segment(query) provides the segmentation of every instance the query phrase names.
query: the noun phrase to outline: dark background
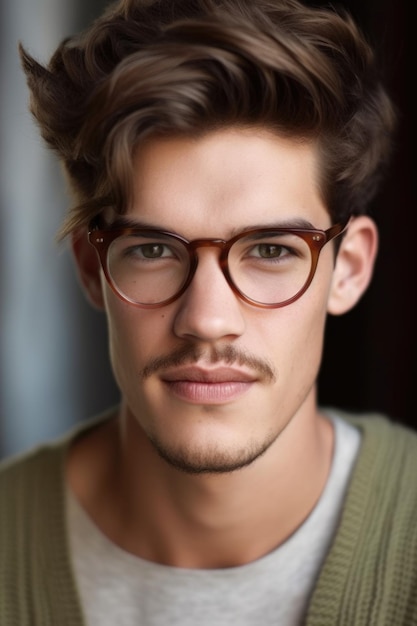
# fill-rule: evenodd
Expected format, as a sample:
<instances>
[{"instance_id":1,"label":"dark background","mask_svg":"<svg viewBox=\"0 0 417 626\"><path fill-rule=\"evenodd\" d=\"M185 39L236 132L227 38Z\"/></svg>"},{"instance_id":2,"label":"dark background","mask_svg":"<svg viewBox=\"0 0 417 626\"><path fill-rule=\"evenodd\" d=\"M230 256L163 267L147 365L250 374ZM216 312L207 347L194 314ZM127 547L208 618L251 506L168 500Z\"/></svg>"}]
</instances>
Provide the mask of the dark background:
<instances>
[{"instance_id":1,"label":"dark background","mask_svg":"<svg viewBox=\"0 0 417 626\"><path fill-rule=\"evenodd\" d=\"M339 318L329 318L323 364L319 384L320 399L324 403L336 404L357 410L378 410L389 414L398 421L417 427L417 418L412 406L412 395L416 347L416 265L415 261L416 195L413 177L413 150L416 137L414 89L413 84L416 77L415 62L415 36L412 32L411 3L393 0L372 0L362 1L346 0L344 4L356 18L376 48L386 70L387 85L400 113L398 134L392 167L372 207L372 214L380 229L380 249L373 281L369 290L354 310Z\"/></svg>"}]
</instances>

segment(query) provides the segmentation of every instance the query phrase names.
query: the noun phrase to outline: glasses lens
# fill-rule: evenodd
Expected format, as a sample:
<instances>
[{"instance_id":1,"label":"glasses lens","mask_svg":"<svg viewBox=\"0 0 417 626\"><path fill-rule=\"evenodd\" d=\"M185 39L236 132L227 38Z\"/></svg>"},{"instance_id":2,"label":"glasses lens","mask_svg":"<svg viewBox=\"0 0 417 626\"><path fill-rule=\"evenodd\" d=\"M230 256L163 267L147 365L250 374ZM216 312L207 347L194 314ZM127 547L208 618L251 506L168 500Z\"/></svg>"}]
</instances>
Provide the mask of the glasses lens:
<instances>
[{"instance_id":1,"label":"glasses lens","mask_svg":"<svg viewBox=\"0 0 417 626\"><path fill-rule=\"evenodd\" d=\"M311 252L309 246L303 238L295 234L276 231L264 231L253 235L249 235L236 241L230 249L228 262L230 275L237 288L250 299L263 304L279 304L295 296L304 286L309 276L312 262Z\"/></svg>"},{"instance_id":2,"label":"glasses lens","mask_svg":"<svg viewBox=\"0 0 417 626\"><path fill-rule=\"evenodd\" d=\"M119 293L130 301L139 304L157 304L166 300L175 295L181 288L187 276L189 268L189 257L185 246L173 237L152 231L145 231L119 237L113 241L109 247L107 256L108 270L110 277Z\"/></svg>"},{"instance_id":3,"label":"glasses lens","mask_svg":"<svg viewBox=\"0 0 417 626\"><path fill-rule=\"evenodd\" d=\"M239 291L254 302L267 305L276 305L291 299L301 291L309 278L312 264L312 257L309 245L297 234L271 230L259 232L239 238L230 248L228 258L229 275ZM108 273L117 291L126 299L137 304L152 305L162 303L176 295L182 288L188 276L190 265L190 259L186 246L177 238L154 231L136 231L117 238L110 244L107 257Z\"/></svg>"}]
</instances>

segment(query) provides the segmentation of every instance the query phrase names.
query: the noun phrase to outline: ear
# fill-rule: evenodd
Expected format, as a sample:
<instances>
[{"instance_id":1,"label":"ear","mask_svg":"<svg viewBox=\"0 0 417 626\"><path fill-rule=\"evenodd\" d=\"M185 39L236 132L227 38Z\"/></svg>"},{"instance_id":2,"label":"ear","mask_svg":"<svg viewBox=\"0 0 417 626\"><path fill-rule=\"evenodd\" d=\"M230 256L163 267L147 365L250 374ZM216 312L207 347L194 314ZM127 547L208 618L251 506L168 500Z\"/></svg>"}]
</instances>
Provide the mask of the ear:
<instances>
[{"instance_id":1,"label":"ear","mask_svg":"<svg viewBox=\"0 0 417 626\"><path fill-rule=\"evenodd\" d=\"M367 289L372 277L378 246L378 233L376 225L372 219L367 216L360 216L353 219L342 239L337 255L327 307L328 313L335 315L340 315L352 309Z\"/></svg>"},{"instance_id":2,"label":"ear","mask_svg":"<svg viewBox=\"0 0 417 626\"><path fill-rule=\"evenodd\" d=\"M85 229L77 229L71 236L71 246L77 270L79 280L83 288L84 293L92 306L97 309L104 310L104 301L101 277L101 268L97 252L89 242Z\"/></svg>"}]
</instances>

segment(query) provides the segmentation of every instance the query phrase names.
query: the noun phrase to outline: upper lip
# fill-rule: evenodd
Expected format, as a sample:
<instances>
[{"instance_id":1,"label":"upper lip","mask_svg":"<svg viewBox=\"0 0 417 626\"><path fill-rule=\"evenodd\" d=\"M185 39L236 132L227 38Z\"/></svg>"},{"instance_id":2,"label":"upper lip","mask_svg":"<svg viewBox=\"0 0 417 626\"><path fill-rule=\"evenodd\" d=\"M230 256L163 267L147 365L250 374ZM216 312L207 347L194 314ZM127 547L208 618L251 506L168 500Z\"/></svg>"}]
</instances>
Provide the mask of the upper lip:
<instances>
[{"instance_id":1,"label":"upper lip","mask_svg":"<svg viewBox=\"0 0 417 626\"><path fill-rule=\"evenodd\" d=\"M227 367L218 367L211 369L204 368L193 366L181 367L166 371L162 375L162 379L167 382L184 381L207 383L240 382L254 382L258 377L252 373L243 370Z\"/></svg>"}]
</instances>

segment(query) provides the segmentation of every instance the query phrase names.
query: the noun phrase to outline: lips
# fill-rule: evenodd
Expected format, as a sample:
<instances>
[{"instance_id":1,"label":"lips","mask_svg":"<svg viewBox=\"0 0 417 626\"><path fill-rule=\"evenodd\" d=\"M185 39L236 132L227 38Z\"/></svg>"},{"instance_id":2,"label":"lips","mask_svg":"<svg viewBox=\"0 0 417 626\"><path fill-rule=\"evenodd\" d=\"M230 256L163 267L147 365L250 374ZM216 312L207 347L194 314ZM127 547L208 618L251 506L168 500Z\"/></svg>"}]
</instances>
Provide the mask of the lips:
<instances>
[{"instance_id":1,"label":"lips","mask_svg":"<svg viewBox=\"0 0 417 626\"><path fill-rule=\"evenodd\" d=\"M168 382L183 381L206 383L245 382L253 382L258 378L255 376L247 372L227 367L223 367L212 369L204 369L196 367L183 367L181 368L176 368L175 370L166 372L162 376L163 380Z\"/></svg>"},{"instance_id":2,"label":"lips","mask_svg":"<svg viewBox=\"0 0 417 626\"><path fill-rule=\"evenodd\" d=\"M227 367L219 367L212 369L191 366L177 368L171 371L164 372L161 376L161 380L169 390L178 398L191 403L219 404L231 401L246 393L258 379L254 374L233 368Z\"/></svg>"}]
</instances>

